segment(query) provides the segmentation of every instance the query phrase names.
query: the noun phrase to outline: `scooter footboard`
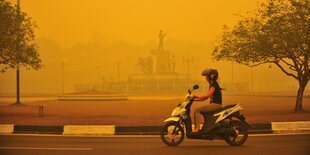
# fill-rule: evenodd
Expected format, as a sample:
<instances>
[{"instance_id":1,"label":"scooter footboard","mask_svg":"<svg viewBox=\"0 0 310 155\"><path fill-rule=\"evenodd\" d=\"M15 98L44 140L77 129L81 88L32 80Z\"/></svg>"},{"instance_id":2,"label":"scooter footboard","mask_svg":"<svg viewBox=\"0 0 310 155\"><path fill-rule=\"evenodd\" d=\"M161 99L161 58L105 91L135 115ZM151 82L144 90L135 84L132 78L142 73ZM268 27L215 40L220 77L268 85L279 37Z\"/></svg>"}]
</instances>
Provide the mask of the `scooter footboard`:
<instances>
[{"instance_id":1,"label":"scooter footboard","mask_svg":"<svg viewBox=\"0 0 310 155\"><path fill-rule=\"evenodd\" d=\"M216 127L216 123L215 123L218 117L219 116L215 117L212 115L203 114L204 119L204 123L202 129L202 130L209 131L215 128Z\"/></svg>"}]
</instances>

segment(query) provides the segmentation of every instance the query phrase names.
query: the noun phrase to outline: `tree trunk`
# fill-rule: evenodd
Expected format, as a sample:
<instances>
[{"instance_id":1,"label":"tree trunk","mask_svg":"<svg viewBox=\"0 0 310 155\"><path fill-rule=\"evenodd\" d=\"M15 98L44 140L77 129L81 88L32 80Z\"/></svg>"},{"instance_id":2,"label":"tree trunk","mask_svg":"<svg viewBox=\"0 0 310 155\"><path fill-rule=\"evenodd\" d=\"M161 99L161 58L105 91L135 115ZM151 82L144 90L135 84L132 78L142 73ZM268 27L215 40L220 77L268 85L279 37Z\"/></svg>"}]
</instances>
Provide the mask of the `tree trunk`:
<instances>
[{"instance_id":1,"label":"tree trunk","mask_svg":"<svg viewBox=\"0 0 310 155\"><path fill-rule=\"evenodd\" d=\"M307 84L303 84L307 82L299 81L299 87L297 95L296 103L295 108L295 112L301 112L302 110L302 105L303 95L306 85Z\"/></svg>"},{"instance_id":2,"label":"tree trunk","mask_svg":"<svg viewBox=\"0 0 310 155\"><path fill-rule=\"evenodd\" d=\"M20 68L19 64L17 64L16 73L16 103L14 104L20 105L21 104L20 101Z\"/></svg>"}]
</instances>

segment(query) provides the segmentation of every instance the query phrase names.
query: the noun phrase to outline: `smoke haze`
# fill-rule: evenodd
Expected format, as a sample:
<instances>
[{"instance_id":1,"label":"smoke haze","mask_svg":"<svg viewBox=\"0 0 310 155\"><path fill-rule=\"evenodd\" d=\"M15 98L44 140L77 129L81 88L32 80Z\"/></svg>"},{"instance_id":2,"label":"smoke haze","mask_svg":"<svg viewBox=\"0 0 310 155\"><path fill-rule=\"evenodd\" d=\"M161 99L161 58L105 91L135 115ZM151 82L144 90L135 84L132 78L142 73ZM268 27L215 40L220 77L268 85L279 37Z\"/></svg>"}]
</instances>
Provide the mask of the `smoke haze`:
<instances>
[{"instance_id":1,"label":"smoke haze","mask_svg":"<svg viewBox=\"0 0 310 155\"><path fill-rule=\"evenodd\" d=\"M220 73L220 83L247 83L249 90L258 91L296 91L298 87L297 81L281 72L276 66L263 65L258 67L252 68L228 62L214 62L211 58L211 53L217 38L222 31L223 25L233 26L239 18L236 14L244 15L248 11L254 10L261 0L236 0L232 1L226 0L195 0L189 1L171 0L167 1L163 0L93 0L89 1L79 0L33 0L29 1L21 0L21 9L29 15L37 23L36 38L44 68L38 71L28 71L22 68L21 73L21 92L26 93L62 93L62 79L64 83L64 93L76 91L76 85L81 84L94 85L103 81L126 81L130 75L142 74L137 64L140 57L144 58L150 56L150 50L158 48L159 41L158 36L160 29L167 33L164 39L164 49L169 51L176 56L176 64L175 71L181 74L187 74L187 64L183 62L184 57L192 57L194 62L190 64L190 76L194 79L203 80L199 73L206 68L216 68ZM0 75L0 93L5 94L15 93L15 71L12 69ZM17 1L10 0L13 5Z\"/></svg>"}]
</instances>

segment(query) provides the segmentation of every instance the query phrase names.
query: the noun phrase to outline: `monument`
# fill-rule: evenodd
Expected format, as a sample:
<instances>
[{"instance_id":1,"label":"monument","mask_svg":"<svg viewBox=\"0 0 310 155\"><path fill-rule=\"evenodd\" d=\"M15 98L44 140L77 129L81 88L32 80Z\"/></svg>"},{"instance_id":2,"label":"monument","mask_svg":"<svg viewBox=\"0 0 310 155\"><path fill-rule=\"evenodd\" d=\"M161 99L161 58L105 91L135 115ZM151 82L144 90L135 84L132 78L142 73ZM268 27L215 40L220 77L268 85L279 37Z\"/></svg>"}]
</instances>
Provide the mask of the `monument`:
<instances>
[{"instance_id":1,"label":"monument","mask_svg":"<svg viewBox=\"0 0 310 155\"><path fill-rule=\"evenodd\" d=\"M163 40L166 35L167 34L162 32L164 31L160 31L159 36L159 44L158 49L154 49L150 51L151 54L152 55L146 58L142 58L140 57L138 61L138 65L143 73L145 74L150 73L157 74L174 73L175 71L175 66L176 62L175 61L175 57L170 51L164 50L163 41Z\"/></svg>"},{"instance_id":2,"label":"monument","mask_svg":"<svg viewBox=\"0 0 310 155\"><path fill-rule=\"evenodd\" d=\"M159 40L158 48L150 50L150 55L145 58L138 58L138 62L137 64L141 73L142 74L129 75L129 82L132 87L139 85L139 89L144 92L169 91L175 91L186 83L184 80L186 80L186 75L175 72L176 62L176 58L174 54L168 50L164 49L164 39L168 33L164 33L161 29L158 36ZM133 89L135 88L130 88Z\"/></svg>"}]
</instances>

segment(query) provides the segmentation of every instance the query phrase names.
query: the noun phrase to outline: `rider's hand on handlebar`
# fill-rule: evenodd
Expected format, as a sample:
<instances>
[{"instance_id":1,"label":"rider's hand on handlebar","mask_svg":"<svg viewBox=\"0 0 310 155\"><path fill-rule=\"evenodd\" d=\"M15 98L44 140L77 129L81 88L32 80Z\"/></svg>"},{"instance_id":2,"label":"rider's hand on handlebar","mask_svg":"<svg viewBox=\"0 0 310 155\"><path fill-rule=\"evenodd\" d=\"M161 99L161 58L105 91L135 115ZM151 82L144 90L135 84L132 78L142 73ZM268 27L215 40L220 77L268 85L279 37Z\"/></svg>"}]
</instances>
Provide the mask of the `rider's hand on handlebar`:
<instances>
[{"instance_id":1,"label":"rider's hand on handlebar","mask_svg":"<svg viewBox=\"0 0 310 155\"><path fill-rule=\"evenodd\" d=\"M193 101L196 97L197 98L199 97L193 94L190 96Z\"/></svg>"}]
</instances>

